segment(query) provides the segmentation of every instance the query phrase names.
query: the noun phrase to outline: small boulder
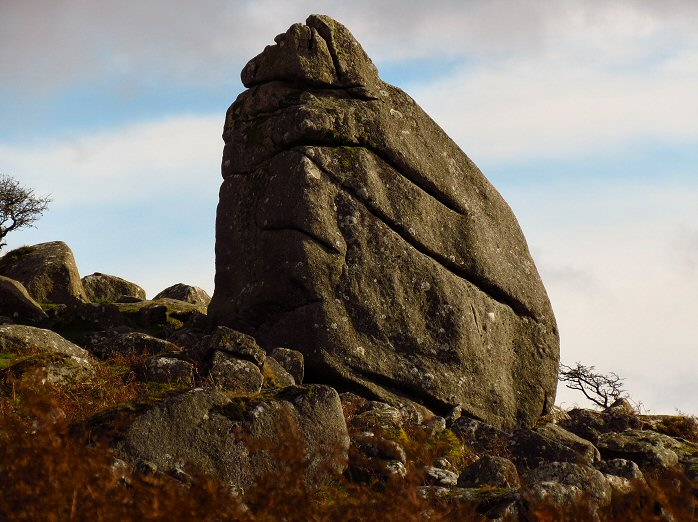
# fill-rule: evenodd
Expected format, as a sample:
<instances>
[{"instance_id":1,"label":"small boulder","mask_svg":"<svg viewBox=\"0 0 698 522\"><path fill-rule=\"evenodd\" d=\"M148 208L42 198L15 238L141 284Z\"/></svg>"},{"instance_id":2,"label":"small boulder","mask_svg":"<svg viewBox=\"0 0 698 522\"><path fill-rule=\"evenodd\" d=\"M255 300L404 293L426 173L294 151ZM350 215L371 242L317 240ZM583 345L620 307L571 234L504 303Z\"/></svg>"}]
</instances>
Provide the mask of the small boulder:
<instances>
[{"instance_id":1,"label":"small boulder","mask_svg":"<svg viewBox=\"0 0 698 522\"><path fill-rule=\"evenodd\" d=\"M509 437L508 448L513 460L519 468L530 469L536 468L544 464L554 462L568 462L575 463L583 459L575 450L558 441L532 430L523 428L515 430Z\"/></svg>"},{"instance_id":2,"label":"small boulder","mask_svg":"<svg viewBox=\"0 0 698 522\"><path fill-rule=\"evenodd\" d=\"M534 428L534 431L545 438L561 444L577 452L581 460L590 465L600 460L600 451L590 442L572 433L553 423L545 423Z\"/></svg>"},{"instance_id":3,"label":"small boulder","mask_svg":"<svg viewBox=\"0 0 698 522\"><path fill-rule=\"evenodd\" d=\"M91 376L94 372L93 366L90 362L88 352L52 331L23 325L0 325L0 353L17 354L22 359L18 364L12 366L16 373L22 373L31 368L43 367L47 372L46 379L50 382L58 383Z\"/></svg>"},{"instance_id":4,"label":"small boulder","mask_svg":"<svg viewBox=\"0 0 698 522\"><path fill-rule=\"evenodd\" d=\"M14 319L33 323L40 322L48 318L48 317L37 302L30 296L24 287L20 282L0 275L0 315L8 316Z\"/></svg>"},{"instance_id":5,"label":"small boulder","mask_svg":"<svg viewBox=\"0 0 698 522\"><path fill-rule=\"evenodd\" d=\"M611 500L611 488L603 474L592 467L566 462L553 462L537 468L526 476L526 483L530 485L556 483L565 487L570 487L578 488L583 494L587 496L598 506L604 506L609 504Z\"/></svg>"},{"instance_id":6,"label":"small boulder","mask_svg":"<svg viewBox=\"0 0 698 522\"><path fill-rule=\"evenodd\" d=\"M264 377L264 387L282 388L288 386L292 386L296 384L295 380L291 374L287 372L284 368L276 359L269 357L265 361L262 367L262 373Z\"/></svg>"},{"instance_id":7,"label":"small boulder","mask_svg":"<svg viewBox=\"0 0 698 522\"><path fill-rule=\"evenodd\" d=\"M630 403L628 399L624 398L618 398L607 408L604 411L604 413L611 414L634 415L636 411L635 407Z\"/></svg>"},{"instance_id":8,"label":"small boulder","mask_svg":"<svg viewBox=\"0 0 698 522\"><path fill-rule=\"evenodd\" d=\"M643 470L665 470L676 466L680 460L676 450L680 450L680 443L671 437L650 431L640 430L628 430L621 433L607 433L600 436L597 445L604 459L623 459L633 461Z\"/></svg>"},{"instance_id":9,"label":"small boulder","mask_svg":"<svg viewBox=\"0 0 698 522\"><path fill-rule=\"evenodd\" d=\"M272 351L271 355L287 372L293 376L296 384L302 384L304 376L304 357L302 353L296 350L278 347Z\"/></svg>"},{"instance_id":10,"label":"small boulder","mask_svg":"<svg viewBox=\"0 0 698 522\"><path fill-rule=\"evenodd\" d=\"M154 297L154 300L165 298L178 300L198 305L208 306L211 299L207 292L199 287L187 285L182 283L178 283L163 290Z\"/></svg>"},{"instance_id":11,"label":"small boulder","mask_svg":"<svg viewBox=\"0 0 698 522\"><path fill-rule=\"evenodd\" d=\"M503 450L508 446L508 435L504 432L487 423L474 419L468 417L462 416L452 423L451 430L457 435L460 440L477 453L482 453L495 452Z\"/></svg>"},{"instance_id":12,"label":"small boulder","mask_svg":"<svg viewBox=\"0 0 698 522\"><path fill-rule=\"evenodd\" d=\"M452 471L434 466L429 466L425 468L425 484L446 487L453 487L457 485L458 475Z\"/></svg>"},{"instance_id":13,"label":"small boulder","mask_svg":"<svg viewBox=\"0 0 698 522\"><path fill-rule=\"evenodd\" d=\"M124 302L122 298L127 297L135 298L137 300L146 300L146 295L145 290L138 285L116 276L96 272L81 279L86 295L90 302L98 302L102 301L115 302Z\"/></svg>"},{"instance_id":14,"label":"small boulder","mask_svg":"<svg viewBox=\"0 0 698 522\"><path fill-rule=\"evenodd\" d=\"M209 373L209 377L213 385L217 387L242 393L253 394L260 392L263 384L264 379L262 373L258 367L249 361L235 358L224 352L216 351L213 356Z\"/></svg>"},{"instance_id":15,"label":"small boulder","mask_svg":"<svg viewBox=\"0 0 698 522\"><path fill-rule=\"evenodd\" d=\"M505 458L494 456L484 455L479 459L464 470L458 478L458 486L468 488L479 488L485 486L501 488L518 489L520 486L520 481L516 468L512 462Z\"/></svg>"},{"instance_id":16,"label":"small boulder","mask_svg":"<svg viewBox=\"0 0 698 522\"><path fill-rule=\"evenodd\" d=\"M64 242L57 241L19 248L9 252L0 259L0 275L14 279L22 283L34 300L40 303L63 304L88 301L83 287L72 251Z\"/></svg>"},{"instance_id":17,"label":"small boulder","mask_svg":"<svg viewBox=\"0 0 698 522\"><path fill-rule=\"evenodd\" d=\"M614 495L621 495L626 494L632 491L634 485L638 482L644 482L644 476L637 464L631 461L623 459L611 459L601 463L596 468L603 473L611 487Z\"/></svg>"},{"instance_id":18,"label":"small boulder","mask_svg":"<svg viewBox=\"0 0 698 522\"><path fill-rule=\"evenodd\" d=\"M148 359L140 369L140 378L145 381L165 383L193 384L194 380L194 367L192 363L176 358L160 356L153 356Z\"/></svg>"},{"instance_id":19,"label":"small boulder","mask_svg":"<svg viewBox=\"0 0 698 522\"><path fill-rule=\"evenodd\" d=\"M254 338L250 336L224 326L218 326L213 332L208 342L208 350L212 353L216 351L225 352L238 358L247 360L254 363L261 368L265 362L266 354L264 350L258 346Z\"/></svg>"}]
</instances>

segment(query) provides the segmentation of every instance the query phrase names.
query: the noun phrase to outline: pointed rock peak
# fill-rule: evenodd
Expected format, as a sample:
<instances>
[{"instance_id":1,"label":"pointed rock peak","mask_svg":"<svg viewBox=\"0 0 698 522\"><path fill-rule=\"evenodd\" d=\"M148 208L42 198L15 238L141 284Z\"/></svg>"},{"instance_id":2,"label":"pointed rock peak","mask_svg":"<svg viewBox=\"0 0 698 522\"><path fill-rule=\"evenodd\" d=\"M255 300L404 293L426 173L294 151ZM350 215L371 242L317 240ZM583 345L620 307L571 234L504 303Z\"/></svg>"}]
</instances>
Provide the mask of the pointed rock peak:
<instances>
[{"instance_id":1,"label":"pointed rock peak","mask_svg":"<svg viewBox=\"0 0 698 522\"><path fill-rule=\"evenodd\" d=\"M271 81L293 81L322 86L343 87L368 86L378 82L378 71L366 53L347 28L330 17L323 15L311 15L307 20L305 25L298 23L291 26L288 30L275 38L275 45L267 46L263 52L248 62L241 74L242 83L248 88Z\"/></svg>"}]
</instances>

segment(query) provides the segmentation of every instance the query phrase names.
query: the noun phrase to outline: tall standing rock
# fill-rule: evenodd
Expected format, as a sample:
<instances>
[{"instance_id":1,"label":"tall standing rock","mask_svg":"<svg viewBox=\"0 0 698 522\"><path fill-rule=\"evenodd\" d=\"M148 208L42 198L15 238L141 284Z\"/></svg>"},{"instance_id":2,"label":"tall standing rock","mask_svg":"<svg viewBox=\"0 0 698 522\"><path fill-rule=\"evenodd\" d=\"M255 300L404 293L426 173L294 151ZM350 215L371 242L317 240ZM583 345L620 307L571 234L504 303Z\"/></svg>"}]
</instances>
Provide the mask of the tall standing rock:
<instances>
[{"instance_id":1,"label":"tall standing rock","mask_svg":"<svg viewBox=\"0 0 698 522\"><path fill-rule=\"evenodd\" d=\"M529 425L554 402L560 342L551 306L516 219L507 204L468 157L405 92L380 80L375 66L347 29L330 17L313 15L303 24L295 24L243 68L242 79L247 88L228 110L224 131L223 178L217 217L215 292L208 312L216 321L253 335L266 348L282 345L304 353L308 379L348 386L393 402L409 398L442 414L459 404L466 413L500 427Z\"/></svg>"}]
</instances>

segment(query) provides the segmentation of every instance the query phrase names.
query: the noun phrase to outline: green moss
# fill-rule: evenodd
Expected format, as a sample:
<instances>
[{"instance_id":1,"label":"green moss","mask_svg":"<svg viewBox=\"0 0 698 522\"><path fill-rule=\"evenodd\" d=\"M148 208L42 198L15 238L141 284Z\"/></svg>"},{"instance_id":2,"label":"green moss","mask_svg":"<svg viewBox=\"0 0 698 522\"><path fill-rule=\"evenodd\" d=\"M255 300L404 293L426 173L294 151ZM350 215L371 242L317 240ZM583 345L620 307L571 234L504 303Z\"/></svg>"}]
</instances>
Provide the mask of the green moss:
<instances>
[{"instance_id":1,"label":"green moss","mask_svg":"<svg viewBox=\"0 0 698 522\"><path fill-rule=\"evenodd\" d=\"M0 260L0 266L4 266L13 264L17 262L27 255L31 253L36 250L35 247L29 246L23 246L9 252L4 256Z\"/></svg>"},{"instance_id":2,"label":"green moss","mask_svg":"<svg viewBox=\"0 0 698 522\"><path fill-rule=\"evenodd\" d=\"M6 352L2 351L4 352L0 352L0 370L7 368L12 365L14 360L18 357L17 354Z\"/></svg>"},{"instance_id":3,"label":"green moss","mask_svg":"<svg viewBox=\"0 0 698 522\"><path fill-rule=\"evenodd\" d=\"M144 399L147 401L158 400L180 393L191 387L187 382L170 382L166 383L149 381L144 383L145 389L146 391Z\"/></svg>"}]
</instances>

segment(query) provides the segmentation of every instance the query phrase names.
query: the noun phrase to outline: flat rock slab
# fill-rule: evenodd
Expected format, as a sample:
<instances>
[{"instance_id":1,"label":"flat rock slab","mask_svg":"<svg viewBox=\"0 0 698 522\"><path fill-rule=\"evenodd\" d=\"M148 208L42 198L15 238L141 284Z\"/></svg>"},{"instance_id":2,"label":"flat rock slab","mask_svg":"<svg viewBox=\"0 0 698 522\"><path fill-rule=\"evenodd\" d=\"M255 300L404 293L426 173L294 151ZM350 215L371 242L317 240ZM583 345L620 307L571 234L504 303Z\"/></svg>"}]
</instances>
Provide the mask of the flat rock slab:
<instances>
[{"instance_id":1,"label":"flat rock slab","mask_svg":"<svg viewBox=\"0 0 698 522\"><path fill-rule=\"evenodd\" d=\"M381 81L373 64L347 29L329 17L311 16L305 25L296 24L249 63L242 74L247 89L228 110L224 132L223 178L217 217L216 260L216 287L208 312L215 321L253 335L266 350L281 345L304 353L308 379L343 384L390 402L413 401L444 415L458 405L471 415L501 427L529 425L554 403L560 342L551 306L513 212L474 164L405 92Z\"/></svg>"}]
</instances>

